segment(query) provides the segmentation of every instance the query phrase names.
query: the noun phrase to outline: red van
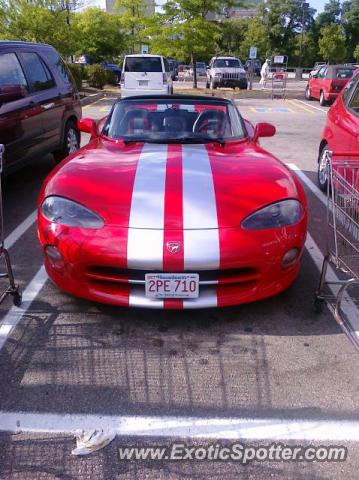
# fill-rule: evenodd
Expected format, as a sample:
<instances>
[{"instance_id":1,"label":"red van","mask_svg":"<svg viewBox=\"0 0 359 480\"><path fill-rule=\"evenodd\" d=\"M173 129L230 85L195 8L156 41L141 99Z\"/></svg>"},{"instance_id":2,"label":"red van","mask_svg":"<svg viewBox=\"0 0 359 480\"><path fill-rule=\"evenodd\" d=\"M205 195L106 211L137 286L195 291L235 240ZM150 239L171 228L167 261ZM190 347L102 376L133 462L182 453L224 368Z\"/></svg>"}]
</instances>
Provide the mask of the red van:
<instances>
[{"instance_id":1,"label":"red van","mask_svg":"<svg viewBox=\"0 0 359 480\"><path fill-rule=\"evenodd\" d=\"M326 150L330 150L334 152L341 152L352 153L356 158L359 154L359 75L355 75L347 84L344 89L328 112L326 123L322 134L322 138L319 149L318 164L318 183L321 190L326 191L327 187L327 175L325 154Z\"/></svg>"},{"instance_id":2,"label":"red van","mask_svg":"<svg viewBox=\"0 0 359 480\"><path fill-rule=\"evenodd\" d=\"M8 172L14 167L35 157L43 156L48 153L53 153L56 160L60 160L80 147L80 133L77 126L77 120L81 118L81 108L79 95L73 79L65 64L55 49L49 45L23 42L0 41L0 143L5 145L4 167Z\"/></svg>"},{"instance_id":3,"label":"red van","mask_svg":"<svg viewBox=\"0 0 359 480\"><path fill-rule=\"evenodd\" d=\"M309 79L306 89L305 96L306 100L318 99L321 106L324 106L335 101L339 94L346 84L352 77L356 67L349 65L325 65L320 68L320 70Z\"/></svg>"}]
</instances>

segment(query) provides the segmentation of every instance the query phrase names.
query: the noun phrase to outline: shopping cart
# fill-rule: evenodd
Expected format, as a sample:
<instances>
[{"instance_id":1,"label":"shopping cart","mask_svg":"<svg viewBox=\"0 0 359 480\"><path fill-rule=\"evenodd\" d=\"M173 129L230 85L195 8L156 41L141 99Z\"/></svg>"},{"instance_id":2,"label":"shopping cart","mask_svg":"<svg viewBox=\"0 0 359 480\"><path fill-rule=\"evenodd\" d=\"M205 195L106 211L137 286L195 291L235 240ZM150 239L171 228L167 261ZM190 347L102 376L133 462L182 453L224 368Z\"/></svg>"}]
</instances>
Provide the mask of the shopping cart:
<instances>
[{"instance_id":1,"label":"shopping cart","mask_svg":"<svg viewBox=\"0 0 359 480\"><path fill-rule=\"evenodd\" d=\"M328 249L323 264L319 286L315 300L316 311L321 311L325 300L330 305L330 300L334 299L332 306L336 320L346 332L356 346L359 347L359 339L353 334L352 329L342 310L343 299L350 288L352 295L359 283L359 155L355 160L352 153L333 153L328 151L326 155L326 161L328 177L327 198ZM331 262L343 275L343 280L335 281L328 281L328 266ZM355 298L347 296L346 305L355 309Z\"/></svg>"},{"instance_id":2,"label":"shopping cart","mask_svg":"<svg viewBox=\"0 0 359 480\"><path fill-rule=\"evenodd\" d=\"M287 78L287 72L283 71L277 71L277 72L273 71L271 77L271 97L272 99L276 98L280 98L284 99L286 98Z\"/></svg>"},{"instance_id":3,"label":"shopping cart","mask_svg":"<svg viewBox=\"0 0 359 480\"><path fill-rule=\"evenodd\" d=\"M0 278L8 278L8 287L4 290L0 292L0 302L1 304L8 295L13 295L13 304L20 307L22 300L22 295L18 285L16 285L13 273L9 254L4 245L3 213L2 192L1 177L3 169L3 161L4 145L0 144L0 258L3 260L6 271L0 274Z\"/></svg>"}]
</instances>

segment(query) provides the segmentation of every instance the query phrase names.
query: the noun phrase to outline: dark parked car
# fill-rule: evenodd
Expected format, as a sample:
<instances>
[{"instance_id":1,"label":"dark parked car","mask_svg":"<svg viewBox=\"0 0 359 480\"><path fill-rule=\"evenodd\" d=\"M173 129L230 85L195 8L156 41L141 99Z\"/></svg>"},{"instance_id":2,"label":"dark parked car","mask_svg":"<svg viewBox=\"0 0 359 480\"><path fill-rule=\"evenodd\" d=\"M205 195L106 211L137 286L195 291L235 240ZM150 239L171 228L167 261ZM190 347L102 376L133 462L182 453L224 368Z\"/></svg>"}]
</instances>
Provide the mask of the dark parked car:
<instances>
[{"instance_id":1,"label":"dark parked car","mask_svg":"<svg viewBox=\"0 0 359 480\"><path fill-rule=\"evenodd\" d=\"M261 69L262 65L261 61L259 59L255 59L254 62L254 73L256 76L260 76ZM251 61L253 60L249 59L248 59L245 64L244 67L246 71L249 69Z\"/></svg>"},{"instance_id":2,"label":"dark parked car","mask_svg":"<svg viewBox=\"0 0 359 480\"><path fill-rule=\"evenodd\" d=\"M121 68L120 66L115 64L106 62L105 61L101 63L102 68L109 71L113 72L116 75L118 83L120 82L122 69Z\"/></svg>"},{"instance_id":3,"label":"dark parked car","mask_svg":"<svg viewBox=\"0 0 359 480\"><path fill-rule=\"evenodd\" d=\"M23 42L0 41L0 143L5 144L5 169L8 171L21 162L26 162L32 158L42 156L48 153L53 153L57 162L79 148L80 142L80 133L77 126L77 121L81 116L80 98L73 79L65 64L55 49L49 45Z\"/></svg>"}]
</instances>

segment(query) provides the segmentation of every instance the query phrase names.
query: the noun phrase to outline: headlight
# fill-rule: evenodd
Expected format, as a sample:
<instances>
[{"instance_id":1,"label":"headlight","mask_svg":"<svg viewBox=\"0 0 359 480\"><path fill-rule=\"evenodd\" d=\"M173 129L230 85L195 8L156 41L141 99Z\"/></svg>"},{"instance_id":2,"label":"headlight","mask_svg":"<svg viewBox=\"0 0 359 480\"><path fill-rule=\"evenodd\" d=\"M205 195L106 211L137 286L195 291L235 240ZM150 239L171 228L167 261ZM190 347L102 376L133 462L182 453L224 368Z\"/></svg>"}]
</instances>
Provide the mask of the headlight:
<instances>
[{"instance_id":1,"label":"headlight","mask_svg":"<svg viewBox=\"0 0 359 480\"><path fill-rule=\"evenodd\" d=\"M42 212L46 218L52 222L67 226L96 229L104 227L104 222L102 218L87 208L75 202L59 196L48 196L41 205Z\"/></svg>"},{"instance_id":2,"label":"headlight","mask_svg":"<svg viewBox=\"0 0 359 480\"><path fill-rule=\"evenodd\" d=\"M242 228L250 230L257 230L281 227L298 223L302 217L303 211L302 207L299 201L293 199L289 199L274 203L259 210L247 217L241 224Z\"/></svg>"}]
</instances>

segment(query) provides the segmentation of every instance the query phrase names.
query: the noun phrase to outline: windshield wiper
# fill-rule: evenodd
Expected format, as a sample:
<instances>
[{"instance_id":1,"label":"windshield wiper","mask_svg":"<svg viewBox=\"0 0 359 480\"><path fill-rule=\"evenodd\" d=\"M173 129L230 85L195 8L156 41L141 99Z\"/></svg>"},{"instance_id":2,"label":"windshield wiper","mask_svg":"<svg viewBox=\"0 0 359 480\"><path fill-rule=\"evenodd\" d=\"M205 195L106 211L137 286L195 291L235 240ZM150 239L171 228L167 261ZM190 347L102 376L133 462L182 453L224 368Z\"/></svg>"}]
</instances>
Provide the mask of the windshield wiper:
<instances>
[{"instance_id":1,"label":"windshield wiper","mask_svg":"<svg viewBox=\"0 0 359 480\"><path fill-rule=\"evenodd\" d=\"M213 143L217 143L224 147L225 143L225 140L220 138L198 137L176 137L174 138L155 139L137 140L138 141L143 141L147 143L165 144L169 143L180 144L192 144Z\"/></svg>"},{"instance_id":2,"label":"windshield wiper","mask_svg":"<svg viewBox=\"0 0 359 480\"><path fill-rule=\"evenodd\" d=\"M190 137L186 136L186 137L162 138L145 138L127 139L123 139L124 144L130 144L139 142L159 144L175 143L176 144L190 144L213 143L217 143L223 147L225 144L225 140L222 138L213 138L200 136L196 136Z\"/></svg>"}]
</instances>

